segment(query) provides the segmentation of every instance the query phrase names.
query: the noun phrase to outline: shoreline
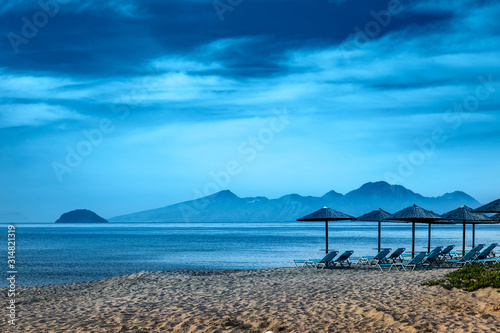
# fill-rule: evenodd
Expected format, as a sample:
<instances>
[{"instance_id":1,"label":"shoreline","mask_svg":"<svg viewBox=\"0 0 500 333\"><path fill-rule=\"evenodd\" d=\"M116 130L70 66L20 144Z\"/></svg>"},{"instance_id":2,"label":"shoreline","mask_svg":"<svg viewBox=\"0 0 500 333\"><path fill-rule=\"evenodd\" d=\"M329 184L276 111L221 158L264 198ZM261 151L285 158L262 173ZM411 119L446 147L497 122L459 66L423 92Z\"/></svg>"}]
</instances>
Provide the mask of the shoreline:
<instances>
[{"instance_id":1,"label":"shoreline","mask_svg":"<svg viewBox=\"0 0 500 333\"><path fill-rule=\"evenodd\" d=\"M500 293L491 288L470 292L455 290L448 291L438 286L421 286L422 282L441 278L452 269L437 269L408 272L401 271L381 272L375 268L358 267L347 269L320 270L307 268L287 267L264 269L205 271L145 271L92 281L27 287L18 287L19 294L16 298L18 309L16 330L26 332L259 332L455 332L500 331ZM6 332L14 331L10 326Z\"/></svg>"}]
</instances>

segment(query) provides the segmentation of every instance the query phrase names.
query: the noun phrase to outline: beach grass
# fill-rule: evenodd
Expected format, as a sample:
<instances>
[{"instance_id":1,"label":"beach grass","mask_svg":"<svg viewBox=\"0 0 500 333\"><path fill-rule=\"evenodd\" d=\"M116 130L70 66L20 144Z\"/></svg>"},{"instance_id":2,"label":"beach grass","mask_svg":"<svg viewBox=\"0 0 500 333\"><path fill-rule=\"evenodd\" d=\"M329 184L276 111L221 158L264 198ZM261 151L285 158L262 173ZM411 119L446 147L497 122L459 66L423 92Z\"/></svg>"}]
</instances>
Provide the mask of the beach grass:
<instances>
[{"instance_id":1,"label":"beach grass","mask_svg":"<svg viewBox=\"0 0 500 333\"><path fill-rule=\"evenodd\" d=\"M445 278L433 281L429 281L422 284L430 286L439 285L446 289L459 288L468 291L474 291L483 288L491 287L494 288L500 288L500 262L490 266L484 265L480 263L471 263L460 269L446 274Z\"/></svg>"}]
</instances>

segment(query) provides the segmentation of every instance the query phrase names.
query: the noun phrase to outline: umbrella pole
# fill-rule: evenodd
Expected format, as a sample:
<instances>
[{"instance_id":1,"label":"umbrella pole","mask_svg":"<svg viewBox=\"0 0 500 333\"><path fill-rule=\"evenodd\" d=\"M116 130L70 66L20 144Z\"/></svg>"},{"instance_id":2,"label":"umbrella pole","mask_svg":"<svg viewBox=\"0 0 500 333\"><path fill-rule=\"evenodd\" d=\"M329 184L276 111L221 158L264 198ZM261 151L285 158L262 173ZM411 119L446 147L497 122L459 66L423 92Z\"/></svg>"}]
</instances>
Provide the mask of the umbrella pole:
<instances>
[{"instance_id":1,"label":"umbrella pole","mask_svg":"<svg viewBox=\"0 0 500 333\"><path fill-rule=\"evenodd\" d=\"M325 226L326 242L326 247L325 249L327 255L329 251L328 250L328 221L325 221Z\"/></svg>"},{"instance_id":2,"label":"umbrella pole","mask_svg":"<svg viewBox=\"0 0 500 333\"><path fill-rule=\"evenodd\" d=\"M473 222L472 227L472 248L476 247L475 246L475 225Z\"/></svg>"},{"instance_id":3,"label":"umbrella pole","mask_svg":"<svg viewBox=\"0 0 500 333\"><path fill-rule=\"evenodd\" d=\"M414 257L415 249L415 222L412 222L412 258Z\"/></svg>"},{"instance_id":4,"label":"umbrella pole","mask_svg":"<svg viewBox=\"0 0 500 333\"><path fill-rule=\"evenodd\" d=\"M378 221L378 252L382 251L381 250L381 221Z\"/></svg>"},{"instance_id":5,"label":"umbrella pole","mask_svg":"<svg viewBox=\"0 0 500 333\"><path fill-rule=\"evenodd\" d=\"M463 247L462 252L464 256L465 253L465 241L466 229L466 225L464 220L463 227Z\"/></svg>"},{"instance_id":6,"label":"umbrella pole","mask_svg":"<svg viewBox=\"0 0 500 333\"><path fill-rule=\"evenodd\" d=\"M428 253L430 253L431 241L431 224L429 221L428 228Z\"/></svg>"}]
</instances>

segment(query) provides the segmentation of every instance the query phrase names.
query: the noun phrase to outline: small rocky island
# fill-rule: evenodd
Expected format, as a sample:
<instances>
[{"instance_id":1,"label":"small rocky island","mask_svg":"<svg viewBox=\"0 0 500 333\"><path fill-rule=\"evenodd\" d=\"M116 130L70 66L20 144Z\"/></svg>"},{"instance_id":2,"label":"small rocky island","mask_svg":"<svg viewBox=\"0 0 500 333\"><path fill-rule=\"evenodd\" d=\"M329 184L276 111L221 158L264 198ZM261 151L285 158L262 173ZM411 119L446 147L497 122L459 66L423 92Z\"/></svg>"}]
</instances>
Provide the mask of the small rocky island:
<instances>
[{"instance_id":1,"label":"small rocky island","mask_svg":"<svg viewBox=\"0 0 500 333\"><path fill-rule=\"evenodd\" d=\"M89 210L85 209L74 210L63 214L61 216L55 223L108 223L108 221L95 213Z\"/></svg>"}]
</instances>

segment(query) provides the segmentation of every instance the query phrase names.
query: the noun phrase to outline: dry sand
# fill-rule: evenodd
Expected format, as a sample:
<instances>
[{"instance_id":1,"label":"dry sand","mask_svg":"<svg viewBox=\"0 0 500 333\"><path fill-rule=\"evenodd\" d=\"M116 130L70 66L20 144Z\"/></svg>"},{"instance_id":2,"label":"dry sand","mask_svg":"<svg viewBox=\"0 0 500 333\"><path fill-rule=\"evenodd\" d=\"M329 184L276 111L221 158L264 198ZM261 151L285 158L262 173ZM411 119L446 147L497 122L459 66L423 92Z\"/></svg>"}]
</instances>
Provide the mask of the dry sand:
<instances>
[{"instance_id":1,"label":"dry sand","mask_svg":"<svg viewBox=\"0 0 500 333\"><path fill-rule=\"evenodd\" d=\"M443 277L449 270L443 269L409 272L381 272L374 268L365 268L322 270L303 268L271 269L239 271L214 271L142 272L91 282L20 288L17 298L18 319L16 328L4 326L6 332L257 332L500 332L500 294L492 288L471 293L457 290L448 291L438 286L420 286L421 282ZM5 287L1 292L5 301Z\"/></svg>"}]
</instances>

